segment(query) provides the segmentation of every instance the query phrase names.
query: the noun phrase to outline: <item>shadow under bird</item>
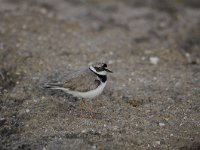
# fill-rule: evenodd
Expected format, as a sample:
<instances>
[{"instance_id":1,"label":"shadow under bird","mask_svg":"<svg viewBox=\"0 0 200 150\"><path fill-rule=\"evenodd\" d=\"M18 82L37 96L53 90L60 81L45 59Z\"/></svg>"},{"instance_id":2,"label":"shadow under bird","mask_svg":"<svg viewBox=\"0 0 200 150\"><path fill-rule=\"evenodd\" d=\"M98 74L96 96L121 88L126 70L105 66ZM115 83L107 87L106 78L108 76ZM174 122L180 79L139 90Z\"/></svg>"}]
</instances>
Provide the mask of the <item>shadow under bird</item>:
<instances>
[{"instance_id":1,"label":"shadow under bird","mask_svg":"<svg viewBox=\"0 0 200 150\"><path fill-rule=\"evenodd\" d=\"M102 93L107 82L107 73L112 73L112 71L108 69L107 68L107 64L105 63L97 63L85 68L87 69L77 71L70 74L65 78L61 81L53 82L48 82L44 84L44 88L46 88L54 90L61 90L76 97L81 98L80 106L81 110L81 116L82 114L83 105L85 105L85 99L92 99ZM90 112L92 112L92 107L90 107Z\"/></svg>"}]
</instances>

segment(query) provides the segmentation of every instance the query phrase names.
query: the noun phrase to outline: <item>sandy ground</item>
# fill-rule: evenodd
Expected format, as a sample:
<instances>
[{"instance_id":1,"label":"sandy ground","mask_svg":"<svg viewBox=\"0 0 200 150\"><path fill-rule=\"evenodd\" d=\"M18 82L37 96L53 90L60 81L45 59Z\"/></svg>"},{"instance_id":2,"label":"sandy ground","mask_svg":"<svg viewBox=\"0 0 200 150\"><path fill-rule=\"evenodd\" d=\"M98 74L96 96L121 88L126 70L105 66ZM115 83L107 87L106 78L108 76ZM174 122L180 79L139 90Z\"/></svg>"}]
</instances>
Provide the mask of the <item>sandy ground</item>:
<instances>
[{"instance_id":1,"label":"sandy ground","mask_svg":"<svg viewBox=\"0 0 200 150\"><path fill-rule=\"evenodd\" d=\"M103 0L40 0L0 0L0 149L40 149L47 150L62 149L139 149L143 150L150 149L166 149L195 150L200 149L200 20L200 2L196 0L165 0L161 1L155 0L126 0L122 1L116 0L107 1ZM93 119L88 111L84 109L84 117L80 116L79 100L60 92L53 92L42 89L41 85L44 81L62 77L71 71L79 69L97 61L105 61L114 72L108 76L108 84L103 94L90 102L93 106Z\"/></svg>"}]
</instances>

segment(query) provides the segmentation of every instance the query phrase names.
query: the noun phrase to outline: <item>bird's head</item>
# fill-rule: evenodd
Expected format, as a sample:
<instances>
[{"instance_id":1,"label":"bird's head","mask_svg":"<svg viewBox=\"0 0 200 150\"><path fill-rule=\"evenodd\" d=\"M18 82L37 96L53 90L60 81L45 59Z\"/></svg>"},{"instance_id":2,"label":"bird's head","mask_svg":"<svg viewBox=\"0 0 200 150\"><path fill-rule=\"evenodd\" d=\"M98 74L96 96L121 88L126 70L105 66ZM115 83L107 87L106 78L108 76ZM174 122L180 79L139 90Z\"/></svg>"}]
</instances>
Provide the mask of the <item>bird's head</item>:
<instances>
[{"instance_id":1,"label":"bird's head","mask_svg":"<svg viewBox=\"0 0 200 150\"><path fill-rule=\"evenodd\" d=\"M107 64L105 63L96 63L92 65L91 64L90 68L92 71L100 75L106 75L108 71L109 74L110 73L114 73L112 71L107 68Z\"/></svg>"}]
</instances>

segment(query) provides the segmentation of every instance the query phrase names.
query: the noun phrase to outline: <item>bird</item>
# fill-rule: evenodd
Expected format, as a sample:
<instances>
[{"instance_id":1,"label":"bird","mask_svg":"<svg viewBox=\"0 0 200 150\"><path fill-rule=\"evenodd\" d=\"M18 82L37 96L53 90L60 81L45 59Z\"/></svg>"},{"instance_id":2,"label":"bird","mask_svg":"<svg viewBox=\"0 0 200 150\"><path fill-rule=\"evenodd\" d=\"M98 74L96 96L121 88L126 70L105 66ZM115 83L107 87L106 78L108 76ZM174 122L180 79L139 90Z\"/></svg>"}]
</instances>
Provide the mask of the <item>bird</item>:
<instances>
[{"instance_id":1,"label":"bird","mask_svg":"<svg viewBox=\"0 0 200 150\"><path fill-rule=\"evenodd\" d=\"M67 75L58 81L50 82L45 82L43 87L46 88L53 90L59 90L64 91L64 92L73 96L81 99L80 103L81 115L82 115L83 106L86 105L85 102L86 98L88 100L90 100L100 95L103 91L107 83L107 73L113 73L112 71L107 68L107 63L97 62L83 69L72 72ZM89 109L92 114L92 109L91 105Z\"/></svg>"}]
</instances>

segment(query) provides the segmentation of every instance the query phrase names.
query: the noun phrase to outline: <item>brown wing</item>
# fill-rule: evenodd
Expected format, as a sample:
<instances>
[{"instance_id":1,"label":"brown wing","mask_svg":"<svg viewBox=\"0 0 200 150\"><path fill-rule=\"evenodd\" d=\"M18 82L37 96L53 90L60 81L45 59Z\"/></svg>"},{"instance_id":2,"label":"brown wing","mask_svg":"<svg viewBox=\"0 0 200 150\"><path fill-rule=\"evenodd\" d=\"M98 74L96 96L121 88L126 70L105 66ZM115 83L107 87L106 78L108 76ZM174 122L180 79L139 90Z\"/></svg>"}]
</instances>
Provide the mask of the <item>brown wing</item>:
<instances>
[{"instance_id":1,"label":"brown wing","mask_svg":"<svg viewBox=\"0 0 200 150\"><path fill-rule=\"evenodd\" d=\"M95 74L88 69L86 70L71 77L71 78L64 82L63 87L73 91L85 92L87 91L96 89L100 84L100 82L97 78Z\"/></svg>"}]
</instances>

